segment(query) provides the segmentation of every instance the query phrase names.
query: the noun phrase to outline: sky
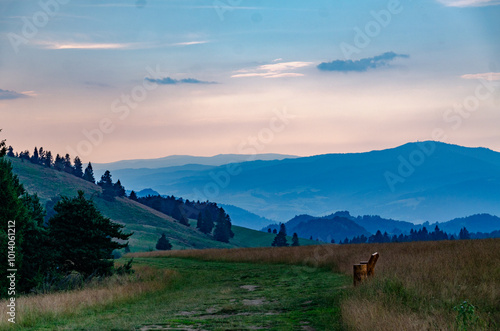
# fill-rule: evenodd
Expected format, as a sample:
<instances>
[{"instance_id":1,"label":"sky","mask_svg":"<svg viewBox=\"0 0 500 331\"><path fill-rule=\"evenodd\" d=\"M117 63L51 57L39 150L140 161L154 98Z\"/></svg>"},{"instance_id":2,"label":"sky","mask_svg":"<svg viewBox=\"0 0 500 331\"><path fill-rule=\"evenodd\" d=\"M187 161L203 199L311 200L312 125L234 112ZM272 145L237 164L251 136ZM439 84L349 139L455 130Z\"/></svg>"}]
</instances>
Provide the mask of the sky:
<instances>
[{"instance_id":1,"label":"sky","mask_svg":"<svg viewBox=\"0 0 500 331\"><path fill-rule=\"evenodd\" d=\"M360 152L394 147L408 142L431 139L467 146L480 146L500 151L500 0L422 0L418 1L330 0L260 0L129 0L58 0L20 1L0 0L0 137L19 151L42 146L53 153L77 155L86 162L108 162L126 159L157 158L174 154L208 156L222 154L283 153L303 156L330 153Z\"/></svg>"}]
</instances>

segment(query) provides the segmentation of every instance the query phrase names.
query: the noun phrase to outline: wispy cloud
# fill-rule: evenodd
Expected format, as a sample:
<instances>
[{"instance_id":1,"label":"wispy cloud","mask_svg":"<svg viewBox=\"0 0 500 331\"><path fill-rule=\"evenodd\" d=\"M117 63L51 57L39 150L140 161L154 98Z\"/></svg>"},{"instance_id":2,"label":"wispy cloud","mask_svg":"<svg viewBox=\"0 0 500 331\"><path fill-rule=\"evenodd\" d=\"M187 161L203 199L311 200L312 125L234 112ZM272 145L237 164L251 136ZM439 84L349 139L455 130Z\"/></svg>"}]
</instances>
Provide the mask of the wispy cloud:
<instances>
[{"instance_id":1,"label":"wispy cloud","mask_svg":"<svg viewBox=\"0 0 500 331\"><path fill-rule=\"evenodd\" d=\"M162 85L167 85L188 84L217 84L217 82L203 81L197 79L191 78L179 79L175 79L168 77L161 78L157 79L147 77L144 79L150 82Z\"/></svg>"},{"instance_id":2,"label":"wispy cloud","mask_svg":"<svg viewBox=\"0 0 500 331\"><path fill-rule=\"evenodd\" d=\"M389 62L399 57L402 58L408 58L410 55L402 54L397 54L393 52L387 52L380 55L368 58L364 58L359 60L354 61L350 60L337 60L330 62L324 62L319 64L317 68L322 71L329 71L352 72L350 71L359 72L364 72L370 69L374 69L380 67L387 66Z\"/></svg>"},{"instance_id":3,"label":"wispy cloud","mask_svg":"<svg viewBox=\"0 0 500 331\"><path fill-rule=\"evenodd\" d=\"M233 78L252 77L274 78L289 77L299 77L304 75L302 73L294 72L298 69L307 67L312 65L312 62L304 62L297 61L293 62L285 62L269 64L265 65L261 65L255 68L247 69L243 69L236 71L234 75L230 76ZM272 62L274 62L282 59L277 59Z\"/></svg>"},{"instance_id":4,"label":"wispy cloud","mask_svg":"<svg viewBox=\"0 0 500 331\"><path fill-rule=\"evenodd\" d=\"M478 7L487 6L498 5L500 4L500 0L438 0L438 1L446 6L451 7Z\"/></svg>"},{"instance_id":5,"label":"wispy cloud","mask_svg":"<svg viewBox=\"0 0 500 331\"><path fill-rule=\"evenodd\" d=\"M0 100L10 100L14 99L25 98L32 94L32 91L24 92L21 93L9 90L6 90L0 89Z\"/></svg>"},{"instance_id":6,"label":"wispy cloud","mask_svg":"<svg viewBox=\"0 0 500 331\"><path fill-rule=\"evenodd\" d=\"M128 43L89 43L67 42L37 42L40 46L46 49L58 50L71 49L76 49L99 50L124 49L130 49L137 48L138 44Z\"/></svg>"},{"instance_id":7,"label":"wispy cloud","mask_svg":"<svg viewBox=\"0 0 500 331\"><path fill-rule=\"evenodd\" d=\"M40 41L35 44L45 49L54 50L66 50L70 49L83 50L131 50L148 49L166 47L189 46L209 43L211 41L203 40L198 41L191 41L172 43L110 43L88 42L76 42L54 41Z\"/></svg>"},{"instance_id":8,"label":"wispy cloud","mask_svg":"<svg viewBox=\"0 0 500 331\"><path fill-rule=\"evenodd\" d=\"M189 41L187 42L181 42L170 44L173 46L187 46L192 45L205 44L210 42L208 41Z\"/></svg>"},{"instance_id":9,"label":"wispy cloud","mask_svg":"<svg viewBox=\"0 0 500 331\"><path fill-rule=\"evenodd\" d=\"M500 80L500 72L491 72L487 73L467 74L461 76L461 78L466 79L481 79L491 81L495 81Z\"/></svg>"}]
</instances>

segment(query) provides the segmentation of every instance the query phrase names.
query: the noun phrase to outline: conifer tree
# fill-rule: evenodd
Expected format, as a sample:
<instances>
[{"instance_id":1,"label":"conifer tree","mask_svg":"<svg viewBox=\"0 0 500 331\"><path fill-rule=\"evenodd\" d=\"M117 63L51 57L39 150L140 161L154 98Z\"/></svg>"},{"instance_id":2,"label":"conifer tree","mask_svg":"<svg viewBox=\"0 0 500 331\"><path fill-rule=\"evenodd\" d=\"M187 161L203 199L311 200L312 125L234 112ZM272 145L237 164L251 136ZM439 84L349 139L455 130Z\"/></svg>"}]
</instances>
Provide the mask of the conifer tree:
<instances>
[{"instance_id":1,"label":"conifer tree","mask_svg":"<svg viewBox=\"0 0 500 331\"><path fill-rule=\"evenodd\" d=\"M163 233L159 239L156 245L156 249L159 250L170 250L172 247L171 243L169 241L166 237L165 233Z\"/></svg>"},{"instance_id":2,"label":"conifer tree","mask_svg":"<svg viewBox=\"0 0 500 331\"><path fill-rule=\"evenodd\" d=\"M43 165L48 168L51 168L53 161L53 159L51 151L47 151L45 154L44 160L43 161Z\"/></svg>"},{"instance_id":3,"label":"conifer tree","mask_svg":"<svg viewBox=\"0 0 500 331\"><path fill-rule=\"evenodd\" d=\"M297 233L293 233L292 242L291 246L300 246L299 241L299 239Z\"/></svg>"},{"instance_id":4,"label":"conifer tree","mask_svg":"<svg viewBox=\"0 0 500 331\"><path fill-rule=\"evenodd\" d=\"M39 163L39 155L37 147L35 147L34 150L33 154L31 158L31 162L37 164Z\"/></svg>"},{"instance_id":5,"label":"conifer tree","mask_svg":"<svg viewBox=\"0 0 500 331\"><path fill-rule=\"evenodd\" d=\"M8 149L7 156L11 157L15 157L15 155L13 151L13 147L11 146L9 146Z\"/></svg>"},{"instance_id":6,"label":"conifer tree","mask_svg":"<svg viewBox=\"0 0 500 331\"><path fill-rule=\"evenodd\" d=\"M83 179L90 182L95 183L95 180L93 171L92 166L90 161L88 164L88 165L85 170L83 177Z\"/></svg>"},{"instance_id":7,"label":"conifer tree","mask_svg":"<svg viewBox=\"0 0 500 331\"><path fill-rule=\"evenodd\" d=\"M26 151L20 153L20 156L19 154L20 159L24 161L25 160L29 161L31 159L30 154L31 153L27 150L24 150Z\"/></svg>"},{"instance_id":8,"label":"conifer tree","mask_svg":"<svg viewBox=\"0 0 500 331\"><path fill-rule=\"evenodd\" d=\"M224 211L222 208L220 208L216 223L216 225L214 231L214 239L221 242L225 242L228 243L230 238L231 238L231 224L229 218L229 217Z\"/></svg>"},{"instance_id":9,"label":"conifer tree","mask_svg":"<svg viewBox=\"0 0 500 331\"><path fill-rule=\"evenodd\" d=\"M78 191L78 195L74 198L62 197L54 208L57 214L49 220L49 231L54 240L57 249L56 264L64 271L76 270L86 276L93 274L102 275L108 275L112 273L113 264L112 251L126 247L127 243L119 243L114 239L126 240L133 234L122 232L124 225L112 222L109 218L104 217L97 209L92 201L85 198L83 191Z\"/></svg>"},{"instance_id":10,"label":"conifer tree","mask_svg":"<svg viewBox=\"0 0 500 331\"><path fill-rule=\"evenodd\" d=\"M46 153L43 148L44 147L40 147L39 150L39 157L38 164L44 165L43 164Z\"/></svg>"},{"instance_id":11,"label":"conifer tree","mask_svg":"<svg viewBox=\"0 0 500 331\"><path fill-rule=\"evenodd\" d=\"M0 157L3 157L6 153L7 151L5 146L6 146L5 142L5 138L4 140L0 140ZM1 128L0 131L1 133Z\"/></svg>"},{"instance_id":12,"label":"conifer tree","mask_svg":"<svg viewBox=\"0 0 500 331\"><path fill-rule=\"evenodd\" d=\"M64 169L63 170L68 173L72 174L74 170L72 165L71 162L70 155L68 154L66 154L63 160Z\"/></svg>"},{"instance_id":13,"label":"conifer tree","mask_svg":"<svg viewBox=\"0 0 500 331\"><path fill-rule=\"evenodd\" d=\"M465 227L461 229L459 233L459 239L463 240L470 239L470 234L468 230Z\"/></svg>"},{"instance_id":14,"label":"conifer tree","mask_svg":"<svg viewBox=\"0 0 500 331\"><path fill-rule=\"evenodd\" d=\"M114 200L115 195L115 188L112 181L112 177L110 171L106 170L104 174L101 176L101 180L96 184L102 187L102 197L106 200L110 201Z\"/></svg>"},{"instance_id":15,"label":"conifer tree","mask_svg":"<svg viewBox=\"0 0 500 331\"><path fill-rule=\"evenodd\" d=\"M280 229L273 241L272 244L273 247L282 247L289 246L288 242L287 244L286 233L286 229L285 224L281 223L280 225Z\"/></svg>"},{"instance_id":16,"label":"conifer tree","mask_svg":"<svg viewBox=\"0 0 500 331\"><path fill-rule=\"evenodd\" d=\"M61 155L57 154L54 163L54 168L59 171L65 170L64 169L64 160L59 156Z\"/></svg>"},{"instance_id":17,"label":"conifer tree","mask_svg":"<svg viewBox=\"0 0 500 331\"><path fill-rule=\"evenodd\" d=\"M23 264L19 271L19 275L22 280L20 288L21 292L27 292L36 287L41 280L50 272L56 272L53 270L54 250L53 244L47 229L44 224L45 211L41 204L37 194L31 195L24 193L21 199L26 209L29 220L23 230L23 240L22 244L23 254Z\"/></svg>"},{"instance_id":18,"label":"conifer tree","mask_svg":"<svg viewBox=\"0 0 500 331\"><path fill-rule=\"evenodd\" d=\"M137 201L138 199L136 194L134 190L132 190L129 196L129 200L130 199L134 201Z\"/></svg>"},{"instance_id":19,"label":"conifer tree","mask_svg":"<svg viewBox=\"0 0 500 331\"><path fill-rule=\"evenodd\" d=\"M79 157L77 155L74 160L73 173L76 177L81 178L83 177L82 164L82 163Z\"/></svg>"},{"instance_id":20,"label":"conifer tree","mask_svg":"<svg viewBox=\"0 0 500 331\"><path fill-rule=\"evenodd\" d=\"M126 195L126 191L124 187L121 184L120 180L118 180L114 185L113 183L114 193L115 191L115 196L121 197L125 197Z\"/></svg>"},{"instance_id":21,"label":"conifer tree","mask_svg":"<svg viewBox=\"0 0 500 331\"><path fill-rule=\"evenodd\" d=\"M211 233L214 226L214 224L211 213L210 214L209 208L205 208L205 210L203 214L202 226L200 229L200 231L206 234L210 234Z\"/></svg>"},{"instance_id":22,"label":"conifer tree","mask_svg":"<svg viewBox=\"0 0 500 331\"><path fill-rule=\"evenodd\" d=\"M112 176L109 170L106 170L104 174L101 176L101 180L96 184L104 188L105 187L111 188L113 186L112 177Z\"/></svg>"}]
</instances>

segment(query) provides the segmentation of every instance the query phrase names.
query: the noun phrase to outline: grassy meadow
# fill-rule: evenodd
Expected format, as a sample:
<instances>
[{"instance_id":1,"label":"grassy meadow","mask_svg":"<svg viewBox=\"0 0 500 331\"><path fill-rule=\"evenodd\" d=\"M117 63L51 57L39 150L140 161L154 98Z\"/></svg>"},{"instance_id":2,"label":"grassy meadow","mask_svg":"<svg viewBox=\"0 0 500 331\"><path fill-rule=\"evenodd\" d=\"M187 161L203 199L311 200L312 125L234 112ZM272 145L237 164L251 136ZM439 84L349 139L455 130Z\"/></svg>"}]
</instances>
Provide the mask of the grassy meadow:
<instances>
[{"instance_id":1,"label":"grassy meadow","mask_svg":"<svg viewBox=\"0 0 500 331\"><path fill-rule=\"evenodd\" d=\"M254 329L291 330L497 330L500 322L500 239L349 245L328 245L274 248L252 248L189 250L160 252L133 253L126 257L134 257L135 275L115 277L80 290L21 297L17 301L17 329L28 330L97 330L245 330ZM374 278L357 287L352 286L352 264L365 260L376 250L380 254ZM6 320L1 320L0 329L7 329ZM0 313L5 314L5 302L1 303Z\"/></svg>"},{"instance_id":2,"label":"grassy meadow","mask_svg":"<svg viewBox=\"0 0 500 331\"><path fill-rule=\"evenodd\" d=\"M68 320L84 316L88 317L91 312L127 304L141 300L147 294L162 290L178 276L175 271L168 269L161 269L148 266L134 266L135 272L130 275L117 275L100 280L94 280L80 289L33 295L26 295L16 298L16 323L12 324L5 319L0 319L0 330L18 329L22 330L31 329L57 329ZM1 316L7 316L7 301L3 299L0 308Z\"/></svg>"},{"instance_id":3,"label":"grassy meadow","mask_svg":"<svg viewBox=\"0 0 500 331\"><path fill-rule=\"evenodd\" d=\"M434 329L439 330L456 329L465 330L464 317L470 329L484 329L497 330L500 326L500 239L401 243L347 245L331 245L279 248L250 248L244 249L156 252L133 254L135 256L165 258L180 257L208 261L233 262L246 262L264 264L281 264L300 265L352 276L352 265L368 258L374 252L380 252L380 258L377 264L375 278L356 288L351 288L346 291L340 306L343 328L357 330L417 330ZM462 305L465 300L476 308L471 312L467 305Z\"/></svg>"},{"instance_id":4,"label":"grassy meadow","mask_svg":"<svg viewBox=\"0 0 500 331\"><path fill-rule=\"evenodd\" d=\"M154 278L149 281L136 281L122 285L109 283L109 289L99 287L76 291L34 296L19 299L18 322L15 327L20 330L173 330L239 330L260 329L283 330L325 330L342 328L339 303L343 292L349 286L350 278L327 270L315 270L309 267L289 265L269 265L233 262L204 261L178 258L135 258L140 275L145 269ZM3 320L0 328L8 329L7 323Z\"/></svg>"}]
</instances>

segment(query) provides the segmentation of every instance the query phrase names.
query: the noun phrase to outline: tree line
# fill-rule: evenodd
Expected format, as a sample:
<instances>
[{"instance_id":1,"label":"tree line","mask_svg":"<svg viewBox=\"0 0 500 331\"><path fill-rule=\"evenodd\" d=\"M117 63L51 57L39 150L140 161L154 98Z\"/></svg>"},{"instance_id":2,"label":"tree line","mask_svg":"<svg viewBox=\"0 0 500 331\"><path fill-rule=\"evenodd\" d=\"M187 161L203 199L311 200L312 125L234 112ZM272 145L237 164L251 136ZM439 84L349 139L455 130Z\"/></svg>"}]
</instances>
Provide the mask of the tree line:
<instances>
[{"instance_id":1,"label":"tree line","mask_svg":"<svg viewBox=\"0 0 500 331\"><path fill-rule=\"evenodd\" d=\"M368 237L364 235L354 237L350 239L346 238L338 244L348 244L371 243L405 242L422 241L429 241L452 240L458 239L462 240L467 239L471 239L471 235L465 227L460 230L458 238L443 231L436 225L434 231L430 232L424 227L418 230L411 229L409 234L403 234L390 236L387 232L382 233L379 229L375 234Z\"/></svg>"},{"instance_id":2,"label":"tree line","mask_svg":"<svg viewBox=\"0 0 500 331\"><path fill-rule=\"evenodd\" d=\"M272 233L276 234L276 235L271 244L272 247L285 247L289 246L288 242L287 241L287 235L286 228L285 224L281 223L280 224L280 229L278 232L275 228ZM300 246L299 241L299 239L297 233L293 233L291 246ZM271 229L269 228L267 233L271 233Z\"/></svg>"},{"instance_id":3,"label":"tree line","mask_svg":"<svg viewBox=\"0 0 500 331\"><path fill-rule=\"evenodd\" d=\"M120 243L115 240L126 241L133 233L123 233L123 225L118 224L103 216L94 205L93 201L86 198L81 190L75 198L62 197L54 204L52 217L45 221L46 211L42 206L37 195L29 195L12 170L12 164L4 157L8 150L3 139L0 143L0 243L2 254L0 254L0 264L10 268L0 268L0 297L12 296L10 282L7 269L16 269L15 293L43 292L56 289L63 289L69 276L77 273L82 280L100 276L107 276L116 272L130 271L130 263L124 268L115 269L112 258L113 250L127 247L127 242Z\"/></svg>"},{"instance_id":4,"label":"tree line","mask_svg":"<svg viewBox=\"0 0 500 331\"><path fill-rule=\"evenodd\" d=\"M67 173L95 184L96 182L91 162L90 161L84 171L81 159L77 155L72 162L69 153L64 156L56 155L55 159L53 159L52 152L41 147L39 148L35 147L32 155L28 150L26 150L19 153L15 153L11 145L7 149L7 156L18 158L23 161L28 161L35 164ZM113 200L116 197L126 197L126 191L119 179L116 183L113 183L111 174L108 169L101 177L101 179L96 183L103 189L102 196L103 198L109 201Z\"/></svg>"},{"instance_id":5,"label":"tree line","mask_svg":"<svg viewBox=\"0 0 500 331\"><path fill-rule=\"evenodd\" d=\"M159 195L153 196L149 195L145 197L138 198L135 192L131 191L129 198L154 209L163 213L179 221L180 224L189 227L189 219L197 219L196 228L202 233L213 236L214 239L218 241L228 243L230 239L234 237L233 231L231 230L232 224L230 217L223 208L212 202L207 201L205 202L185 200L181 198L177 198L173 195L164 197Z\"/></svg>"},{"instance_id":6,"label":"tree line","mask_svg":"<svg viewBox=\"0 0 500 331\"><path fill-rule=\"evenodd\" d=\"M28 161L34 164L42 165L42 166L65 172L93 183L95 183L95 179L91 163L90 161L84 171L83 169L83 164L81 160L77 155L72 163L69 153L62 156L58 153L54 159L52 152L41 147L39 148L35 147L32 155L28 149L19 153L14 153L13 147L9 146L7 149L7 156L18 158L23 161Z\"/></svg>"}]
</instances>

